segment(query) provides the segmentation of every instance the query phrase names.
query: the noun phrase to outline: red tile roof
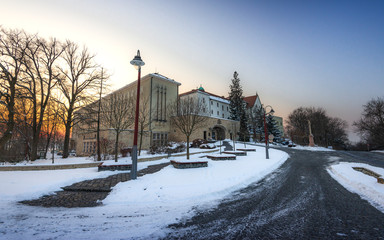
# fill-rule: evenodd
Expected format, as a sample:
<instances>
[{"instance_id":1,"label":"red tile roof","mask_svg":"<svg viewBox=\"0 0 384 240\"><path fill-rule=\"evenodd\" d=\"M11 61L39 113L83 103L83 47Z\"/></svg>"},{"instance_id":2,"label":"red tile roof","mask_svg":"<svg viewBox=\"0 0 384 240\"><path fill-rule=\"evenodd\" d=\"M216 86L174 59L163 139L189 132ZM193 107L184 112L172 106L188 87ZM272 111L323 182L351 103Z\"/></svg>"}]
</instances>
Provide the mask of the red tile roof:
<instances>
[{"instance_id":1,"label":"red tile roof","mask_svg":"<svg viewBox=\"0 0 384 240\"><path fill-rule=\"evenodd\" d=\"M258 95L257 94L253 96L244 97L243 99L247 104L247 108L249 108L253 107L255 103L257 98L258 98Z\"/></svg>"}]
</instances>

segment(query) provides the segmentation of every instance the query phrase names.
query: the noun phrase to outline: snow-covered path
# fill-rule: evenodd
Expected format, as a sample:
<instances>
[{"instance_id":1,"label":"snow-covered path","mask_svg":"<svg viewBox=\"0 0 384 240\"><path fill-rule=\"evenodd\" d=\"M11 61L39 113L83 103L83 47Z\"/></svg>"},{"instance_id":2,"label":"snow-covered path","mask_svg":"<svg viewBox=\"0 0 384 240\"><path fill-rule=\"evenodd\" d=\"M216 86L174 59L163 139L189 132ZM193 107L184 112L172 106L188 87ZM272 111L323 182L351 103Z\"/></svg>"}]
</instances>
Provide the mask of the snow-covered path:
<instances>
[{"instance_id":1,"label":"snow-covered path","mask_svg":"<svg viewBox=\"0 0 384 240\"><path fill-rule=\"evenodd\" d=\"M35 198L48 193L59 190L61 187L80 180L92 178L108 173L97 173L95 169L88 169L68 170L17 172L0 172L0 233L0 237L6 237L6 239L47 239L51 238L66 239L120 239L155 238L163 236L169 231L166 227L171 224L193 215L197 209L215 206L219 200L236 190L245 187L250 183L259 180L280 166L289 157L286 153L276 150L271 150L270 159L266 161L264 148L257 147L257 152L250 152L247 157L240 157L235 161L214 161L208 160L208 168L178 170L170 166L157 173L139 178L135 181L130 181L118 184L103 202L104 206L93 208L47 208L26 206L17 203L17 201ZM167 159L153 162L157 163L168 161ZM196 154L195 159L204 160ZM180 160L186 157L182 157L174 160Z\"/></svg>"},{"instance_id":2,"label":"snow-covered path","mask_svg":"<svg viewBox=\"0 0 384 240\"><path fill-rule=\"evenodd\" d=\"M337 152L313 152L286 148L291 157L278 169L264 179L234 193L221 202L217 207L206 210L199 210L193 218L185 219L179 223L172 225L173 232L167 235L166 239L380 239L384 238L384 214L356 194L352 193L343 187L328 174L327 169L329 165L346 158L336 157ZM344 177L348 178L354 176L347 173Z\"/></svg>"}]
</instances>

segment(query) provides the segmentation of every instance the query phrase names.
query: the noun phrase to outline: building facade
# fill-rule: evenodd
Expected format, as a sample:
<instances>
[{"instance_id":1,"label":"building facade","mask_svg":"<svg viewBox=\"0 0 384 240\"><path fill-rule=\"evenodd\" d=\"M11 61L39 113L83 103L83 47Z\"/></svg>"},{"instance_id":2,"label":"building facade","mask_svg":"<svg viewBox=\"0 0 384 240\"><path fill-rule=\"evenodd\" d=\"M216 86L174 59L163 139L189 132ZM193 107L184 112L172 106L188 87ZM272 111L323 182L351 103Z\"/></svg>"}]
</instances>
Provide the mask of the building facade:
<instances>
[{"instance_id":1,"label":"building facade","mask_svg":"<svg viewBox=\"0 0 384 240\"><path fill-rule=\"evenodd\" d=\"M260 98L258 94L250 96L248 96L243 99L246 103L247 111L249 115L253 114L257 114L256 110L261 109L261 113L265 112L264 111ZM277 127L280 132L280 136L284 136L284 132L283 119L282 117L272 115L277 124ZM260 140L264 136L260 136L262 135L258 133L255 133L253 127L250 127L250 139L256 140Z\"/></svg>"},{"instance_id":2,"label":"building facade","mask_svg":"<svg viewBox=\"0 0 384 240\"><path fill-rule=\"evenodd\" d=\"M140 111L141 117L139 121L139 126L142 121L139 137L139 143L142 149L147 149L153 145L164 145L168 140L171 129L170 123L167 112L167 107L174 102L177 101L180 83L159 74L153 73L142 77L140 83ZM78 156L87 155L91 155L95 153L96 149L96 126L94 122L90 125L83 123L76 125L73 129L73 137L76 143L76 152ZM107 147L103 145L112 145L116 136L116 131L102 122L100 130L101 147ZM114 94L123 94L136 100L137 80L104 97L101 102L106 101ZM133 143L133 136L134 126L133 124L128 128L123 130L120 135L119 140L119 148L132 147ZM84 109L81 109L78 114L81 114Z\"/></svg>"},{"instance_id":3,"label":"building facade","mask_svg":"<svg viewBox=\"0 0 384 240\"><path fill-rule=\"evenodd\" d=\"M229 100L222 96L219 96L206 91L203 87L180 94L180 99L184 98L189 97L197 99L199 103L203 105L200 115L206 116L203 126L196 130L192 135L190 139L198 139L196 138L207 140L217 140L232 139L233 137L238 138L236 133L239 129L239 121L234 121L229 119L230 115L229 108ZM186 139L177 129L173 128L171 135L173 140L174 139L177 141L185 141Z\"/></svg>"}]
</instances>

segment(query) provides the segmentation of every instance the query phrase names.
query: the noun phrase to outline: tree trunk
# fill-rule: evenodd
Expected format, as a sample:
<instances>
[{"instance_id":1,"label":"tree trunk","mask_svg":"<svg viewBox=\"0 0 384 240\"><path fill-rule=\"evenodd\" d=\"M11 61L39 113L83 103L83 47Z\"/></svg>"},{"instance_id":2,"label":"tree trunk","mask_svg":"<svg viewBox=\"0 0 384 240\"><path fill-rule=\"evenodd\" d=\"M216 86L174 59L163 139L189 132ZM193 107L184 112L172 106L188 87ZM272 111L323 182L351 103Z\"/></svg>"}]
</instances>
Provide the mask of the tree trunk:
<instances>
[{"instance_id":1,"label":"tree trunk","mask_svg":"<svg viewBox=\"0 0 384 240\"><path fill-rule=\"evenodd\" d=\"M68 124L69 123L65 124L65 136L64 140L63 153L62 158L68 158L69 154L69 150L70 134L70 130L71 128L70 123Z\"/></svg>"},{"instance_id":2,"label":"tree trunk","mask_svg":"<svg viewBox=\"0 0 384 240\"><path fill-rule=\"evenodd\" d=\"M121 132L117 131L116 132L115 148L115 162L118 162L118 148L119 134Z\"/></svg>"},{"instance_id":3,"label":"tree trunk","mask_svg":"<svg viewBox=\"0 0 384 240\"><path fill-rule=\"evenodd\" d=\"M5 149L6 144L12 137L13 132L15 124L14 117L15 114L14 109L15 101L16 89L15 84L16 86L16 81L13 77L10 82L10 96L9 101L7 105L8 111L8 115L7 128L3 135L0 139L0 151Z\"/></svg>"},{"instance_id":4,"label":"tree trunk","mask_svg":"<svg viewBox=\"0 0 384 240\"><path fill-rule=\"evenodd\" d=\"M12 138L12 134L14 129L15 124L14 119L14 102L13 99L8 108L9 109L8 116L7 128L3 135L0 139L0 150L6 149L5 148L5 146L8 141Z\"/></svg>"},{"instance_id":5,"label":"tree trunk","mask_svg":"<svg viewBox=\"0 0 384 240\"><path fill-rule=\"evenodd\" d=\"M37 134L37 130L35 129L33 129L33 134L31 150L31 161L33 161L37 159L37 151L39 139L39 136Z\"/></svg>"},{"instance_id":6,"label":"tree trunk","mask_svg":"<svg viewBox=\"0 0 384 240\"><path fill-rule=\"evenodd\" d=\"M66 120L65 127L65 134L64 143L63 154L62 158L68 158L69 154L69 147L70 139L70 135L72 124L72 113L73 111L71 105L70 108L68 111L67 122Z\"/></svg>"},{"instance_id":7,"label":"tree trunk","mask_svg":"<svg viewBox=\"0 0 384 240\"><path fill-rule=\"evenodd\" d=\"M47 154L49 147L51 141L52 133L48 133L47 138L47 142L45 147L44 158L45 159L47 159Z\"/></svg>"},{"instance_id":8,"label":"tree trunk","mask_svg":"<svg viewBox=\"0 0 384 240\"><path fill-rule=\"evenodd\" d=\"M187 139L187 159L190 159L189 148L189 141L190 137L188 134Z\"/></svg>"},{"instance_id":9,"label":"tree trunk","mask_svg":"<svg viewBox=\"0 0 384 240\"><path fill-rule=\"evenodd\" d=\"M53 137L53 141L52 154L52 164L54 164L54 158L55 152L55 148L56 140L55 142L56 136L56 132L55 132Z\"/></svg>"}]
</instances>

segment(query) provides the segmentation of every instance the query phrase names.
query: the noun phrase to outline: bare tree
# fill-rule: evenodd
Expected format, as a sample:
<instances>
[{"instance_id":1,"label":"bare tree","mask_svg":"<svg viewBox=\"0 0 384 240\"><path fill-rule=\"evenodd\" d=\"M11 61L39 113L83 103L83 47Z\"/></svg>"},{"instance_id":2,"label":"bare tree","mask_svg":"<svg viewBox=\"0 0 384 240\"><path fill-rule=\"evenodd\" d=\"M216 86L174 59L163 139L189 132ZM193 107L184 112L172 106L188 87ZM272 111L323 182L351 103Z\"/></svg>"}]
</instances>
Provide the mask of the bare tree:
<instances>
[{"instance_id":1,"label":"bare tree","mask_svg":"<svg viewBox=\"0 0 384 240\"><path fill-rule=\"evenodd\" d=\"M327 146L344 147L347 141L347 137L346 130L347 126L346 122L338 118L332 118L327 115L326 111L322 108L313 108L315 107L308 108L300 107L289 114L287 122L287 129L288 133L292 139L296 143L305 145L309 143L309 132L308 119L311 123L311 127L314 138L315 143L321 146Z\"/></svg>"},{"instance_id":2,"label":"bare tree","mask_svg":"<svg viewBox=\"0 0 384 240\"><path fill-rule=\"evenodd\" d=\"M52 101L48 106L46 115L42 128L42 133L44 134L45 146L44 157L46 160L46 156L48 151L51 144L51 140L55 141L55 136L57 132L57 131L60 127L59 115L62 110L60 105ZM54 146L55 142L53 145Z\"/></svg>"},{"instance_id":3,"label":"bare tree","mask_svg":"<svg viewBox=\"0 0 384 240\"><path fill-rule=\"evenodd\" d=\"M1 122L2 127L4 130L0 136L0 150L3 150L6 143L11 139L15 125L15 104L18 92L18 85L21 79L23 63L25 56L26 50L30 43L31 39L24 31L14 30L6 30L0 27L0 107L2 108L0 112Z\"/></svg>"},{"instance_id":4,"label":"bare tree","mask_svg":"<svg viewBox=\"0 0 384 240\"><path fill-rule=\"evenodd\" d=\"M143 98L140 102L139 115L139 132L140 136L139 145L139 155L141 154L142 142L143 136L145 133L145 129L149 126L150 114L149 102L149 98L148 97L144 99Z\"/></svg>"},{"instance_id":5,"label":"bare tree","mask_svg":"<svg viewBox=\"0 0 384 240\"><path fill-rule=\"evenodd\" d=\"M186 136L187 144L187 159L189 159L189 149L190 135L198 129L204 124L205 117L201 115L202 111L205 106L197 98L189 97L180 98L177 102L175 102L168 108L169 112L168 113L171 118L171 124L179 130Z\"/></svg>"},{"instance_id":6,"label":"bare tree","mask_svg":"<svg viewBox=\"0 0 384 240\"><path fill-rule=\"evenodd\" d=\"M114 149L115 156L115 160L117 163L118 155L118 151L119 137L122 131L127 131L130 126L134 123L134 101L132 97L130 97L126 94L118 92L105 97L101 103L101 108L102 110L101 115L101 119L104 125L108 129L113 129L115 133L115 151Z\"/></svg>"},{"instance_id":7,"label":"bare tree","mask_svg":"<svg viewBox=\"0 0 384 240\"><path fill-rule=\"evenodd\" d=\"M51 99L52 90L56 85L58 83L60 74L57 70L57 61L65 49L62 44L55 39L51 39L48 41L39 37L35 37L33 41L29 45L26 51L26 55L24 63L25 67L25 77L23 80L22 87L27 93L33 108L32 137L31 156L31 160L37 159L37 152L40 139L40 136L47 107Z\"/></svg>"},{"instance_id":8,"label":"bare tree","mask_svg":"<svg viewBox=\"0 0 384 240\"><path fill-rule=\"evenodd\" d=\"M105 72L103 68L102 69L100 83L99 94L98 92L99 98L98 100L83 107L74 113L74 118L79 122L78 129L85 133L96 133L96 141L97 161L101 161L101 152L102 148L100 144L101 144L100 134L101 130L101 114L102 108L101 110L102 96L107 92L109 92L109 86L104 83L108 78L110 76Z\"/></svg>"},{"instance_id":9,"label":"bare tree","mask_svg":"<svg viewBox=\"0 0 384 240\"><path fill-rule=\"evenodd\" d=\"M71 130L72 128L78 121L74 116L74 112L86 103L93 102L95 94L97 97L97 90L99 89L101 78L101 69L94 61L95 55L91 55L86 47L80 49L78 45L70 41L67 41L65 50L63 54L63 60L66 66L59 68L64 77L59 83L59 87L65 98L65 102L63 104L66 110L64 116L62 116L65 127L65 134L63 154L63 158L67 158L69 154L69 146Z\"/></svg>"},{"instance_id":10,"label":"bare tree","mask_svg":"<svg viewBox=\"0 0 384 240\"><path fill-rule=\"evenodd\" d=\"M363 111L361 119L353 124L357 132L361 134L364 139L368 144L372 145L373 148L384 149L384 98L376 98L378 99L373 99L363 106Z\"/></svg>"}]
</instances>

